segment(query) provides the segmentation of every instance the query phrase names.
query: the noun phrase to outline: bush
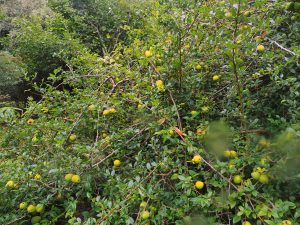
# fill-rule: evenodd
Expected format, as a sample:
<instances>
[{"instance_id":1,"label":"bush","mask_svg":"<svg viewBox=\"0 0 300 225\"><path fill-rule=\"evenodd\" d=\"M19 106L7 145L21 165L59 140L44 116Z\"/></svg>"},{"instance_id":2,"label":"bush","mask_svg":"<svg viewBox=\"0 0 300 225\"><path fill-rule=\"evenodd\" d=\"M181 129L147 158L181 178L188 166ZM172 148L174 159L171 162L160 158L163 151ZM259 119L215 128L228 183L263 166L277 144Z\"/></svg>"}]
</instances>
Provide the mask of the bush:
<instances>
[{"instance_id":1,"label":"bush","mask_svg":"<svg viewBox=\"0 0 300 225\"><path fill-rule=\"evenodd\" d=\"M299 52L294 34L284 42L284 33L296 32L297 30L286 31L284 24L299 24L289 19L295 12L286 11L281 1L210 1L201 2L189 1L157 1L144 11L147 15L141 28L127 27L128 43L121 43L109 54L101 56L93 52L83 51L65 58L68 68L56 68L43 83L34 85L43 98L38 102L30 98L25 112L19 118L17 113L5 120L0 131L1 159L0 168L2 172L0 195L0 223L4 224L16 220L22 224L38 219L40 224L192 224L267 224L272 225L297 224L300 218L299 201L299 147L300 138L297 63ZM68 85L70 89L58 90L61 85ZM66 36L61 35L54 40L59 41ZM54 45L50 40L45 46ZM24 48L29 46L22 42Z\"/></svg>"}]
</instances>

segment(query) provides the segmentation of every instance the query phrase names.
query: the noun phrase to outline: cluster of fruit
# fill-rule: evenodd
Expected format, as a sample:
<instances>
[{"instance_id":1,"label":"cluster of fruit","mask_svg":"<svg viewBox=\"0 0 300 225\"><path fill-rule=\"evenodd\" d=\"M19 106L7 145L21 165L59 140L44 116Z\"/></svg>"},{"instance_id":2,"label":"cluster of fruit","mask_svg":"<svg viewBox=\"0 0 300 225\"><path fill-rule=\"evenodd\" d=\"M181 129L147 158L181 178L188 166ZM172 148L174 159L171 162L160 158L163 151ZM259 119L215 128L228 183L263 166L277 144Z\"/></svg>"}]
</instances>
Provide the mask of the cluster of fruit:
<instances>
[{"instance_id":1,"label":"cluster of fruit","mask_svg":"<svg viewBox=\"0 0 300 225\"><path fill-rule=\"evenodd\" d=\"M43 204L36 204L38 205L31 204L29 205L25 202L23 202L19 204L19 209L21 209L22 210L27 208L27 212L33 215L36 215L31 218L32 225L33 224L35 224L40 222L42 218L40 217L42 216L38 216L35 214L40 214L44 212L45 208Z\"/></svg>"},{"instance_id":2,"label":"cluster of fruit","mask_svg":"<svg viewBox=\"0 0 300 225\"><path fill-rule=\"evenodd\" d=\"M107 116L111 114L113 114L117 112L115 108L108 108L110 109L105 109L102 114L105 116Z\"/></svg>"},{"instance_id":3,"label":"cluster of fruit","mask_svg":"<svg viewBox=\"0 0 300 225\"><path fill-rule=\"evenodd\" d=\"M64 178L67 182L71 182L76 184L79 183L80 183L80 176L75 174L69 173L67 174L66 174Z\"/></svg>"}]
</instances>

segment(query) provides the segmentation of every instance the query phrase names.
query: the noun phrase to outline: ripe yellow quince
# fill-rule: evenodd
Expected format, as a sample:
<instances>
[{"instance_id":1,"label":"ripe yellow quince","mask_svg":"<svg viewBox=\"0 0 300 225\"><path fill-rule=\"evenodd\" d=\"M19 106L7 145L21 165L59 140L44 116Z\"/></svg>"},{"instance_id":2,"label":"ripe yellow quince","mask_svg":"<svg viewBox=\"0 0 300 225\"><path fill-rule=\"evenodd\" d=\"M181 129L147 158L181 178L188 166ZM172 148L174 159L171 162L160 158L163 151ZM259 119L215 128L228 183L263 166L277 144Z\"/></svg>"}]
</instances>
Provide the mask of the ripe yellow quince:
<instances>
[{"instance_id":1,"label":"ripe yellow quince","mask_svg":"<svg viewBox=\"0 0 300 225\"><path fill-rule=\"evenodd\" d=\"M65 175L64 179L69 182L73 179L72 178L73 174L69 173Z\"/></svg>"},{"instance_id":2,"label":"ripe yellow quince","mask_svg":"<svg viewBox=\"0 0 300 225\"><path fill-rule=\"evenodd\" d=\"M199 164L201 162L202 158L200 155L195 155L192 159L192 163L195 164Z\"/></svg>"},{"instance_id":3,"label":"ripe yellow quince","mask_svg":"<svg viewBox=\"0 0 300 225\"><path fill-rule=\"evenodd\" d=\"M143 211L141 214L141 218L144 220L148 219L150 216L150 212L146 210L147 211Z\"/></svg>"},{"instance_id":4,"label":"ripe yellow quince","mask_svg":"<svg viewBox=\"0 0 300 225\"><path fill-rule=\"evenodd\" d=\"M121 161L119 160L114 160L113 164L114 164L115 167L120 167L121 165Z\"/></svg>"},{"instance_id":5,"label":"ripe yellow quince","mask_svg":"<svg viewBox=\"0 0 300 225\"><path fill-rule=\"evenodd\" d=\"M145 56L148 57L152 57L153 54L151 50L147 50L146 52L145 50Z\"/></svg>"},{"instance_id":6,"label":"ripe yellow quince","mask_svg":"<svg viewBox=\"0 0 300 225\"><path fill-rule=\"evenodd\" d=\"M34 179L39 180L41 179L41 175L40 174L36 174L34 177Z\"/></svg>"},{"instance_id":7,"label":"ripe yellow quince","mask_svg":"<svg viewBox=\"0 0 300 225\"><path fill-rule=\"evenodd\" d=\"M21 202L19 205L19 209L25 209L27 207L27 203L25 202Z\"/></svg>"},{"instance_id":8,"label":"ripe yellow quince","mask_svg":"<svg viewBox=\"0 0 300 225\"><path fill-rule=\"evenodd\" d=\"M195 187L198 189L203 189L204 185L204 182L200 181L198 181L195 183Z\"/></svg>"},{"instance_id":9,"label":"ripe yellow quince","mask_svg":"<svg viewBox=\"0 0 300 225\"><path fill-rule=\"evenodd\" d=\"M72 182L75 183L79 183L80 181L80 176L78 175L73 175L71 179Z\"/></svg>"},{"instance_id":10,"label":"ripe yellow quince","mask_svg":"<svg viewBox=\"0 0 300 225\"><path fill-rule=\"evenodd\" d=\"M292 225L292 222L288 220L283 220L281 224L282 225Z\"/></svg>"},{"instance_id":11,"label":"ripe yellow quince","mask_svg":"<svg viewBox=\"0 0 300 225\"><path fill-rule=\"evenodd\" d=\"M245 221L241 224L244 225L250 225L252 224L248 221Z\"/></svg>"},{"instance_id":12,"label":"ripe yellow quince","mask_svg":"<svg viewBox=\"0 0 300 225\"><path fill-rule=\"evenodd\" d=\"M257 51L260 52L264 52L265 48L263 45L258 45L257 47Z\"/></svg>"},{"instance_id":13,"label":"ripe yellow quince","mask_svg":"<svg viewBox=\"0 0 300 225\"><path fill-rule=\"evenodd\" d=\"M12 189L16 186L15 185L14 181L11 180L7 182L5 186L8 188Z\"/></svg>"},{"instance_id":14,"label":"ripe yellow quince","mask_svg":"<svg viewBox=\"0 0 300 225\"><path fill-rule=\"evenodd\" d=\"M71 134L69 138L70 141L72 142L76 140L77 136L75 134Z\"/></svg>"},{"instance_id":15,"label":"ripe yellow quince","mask_svg":"<svg viewBox=\"0 0 300 225\"><path fill-rule=\"evenodd\" d=\"M30 213L35 213L36 211L36 206L31 204L31 206L30 204L27 208L27 212Z\"/></svg>"},{"instance_id":16,"label":"ripe yellow quince","mask_svg":"<svg viewBox=\"0 0 300 225\"><path fill-rule=\"evenodd\" d=\"M218 75L214 75L212 79L214 80L212 81L216 81L220 79L220 76Z\"/></svg>"},{"instance_id":17,"label":"ripe yellow quince","mask_svg":"<svg viewBox=\"0 0 300 225\"><path fill-rule=\"evenodd\" d=\"M259 182L263 184L267 184L269 181L269 177L267 175L263 174L259 177Z\"/></svg>"},{"instance_id":18,"label":"ripe yellow quince","mask_svg":"<svg viewBox=\"0 0 300 225\"><path fill-rule=\"evenodd\" d=\"M242 181L242 179L240 175L235 175L233 179L233 182L236 184L240 184Z\"/></svg>"},{"instance_id":19,"label":"ripe yellow quince","mask_svg":"<svg viewBox=\"0 0 300 225\"><path fill-rule=\"evenodd\" d=\"M143 201L140 203L140 207L142 208L146 208L147 204L147 202Z\"/></svg>"}]
</instances>

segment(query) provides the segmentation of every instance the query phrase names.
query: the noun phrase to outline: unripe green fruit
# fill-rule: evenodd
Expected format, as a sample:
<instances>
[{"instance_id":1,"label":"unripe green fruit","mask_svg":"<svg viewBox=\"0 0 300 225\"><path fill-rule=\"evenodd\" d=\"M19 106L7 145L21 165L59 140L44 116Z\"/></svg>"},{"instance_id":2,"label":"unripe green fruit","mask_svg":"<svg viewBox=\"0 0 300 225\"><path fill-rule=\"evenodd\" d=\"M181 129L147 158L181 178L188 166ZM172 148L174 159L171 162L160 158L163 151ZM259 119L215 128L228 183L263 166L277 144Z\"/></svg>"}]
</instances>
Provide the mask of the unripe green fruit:
<instances>
[{"instance_id":1,"label":"unripe green fruit","mask_svg":"<svg viewBox=\"0 0 300 225\"><path fill-rule=\"evenodd\" d=\"M39 216L34 216L34 218L33 216L31 220L32 224L36 224L40 222L41 221L41 217Z\"/></svg>"}]
</instances>

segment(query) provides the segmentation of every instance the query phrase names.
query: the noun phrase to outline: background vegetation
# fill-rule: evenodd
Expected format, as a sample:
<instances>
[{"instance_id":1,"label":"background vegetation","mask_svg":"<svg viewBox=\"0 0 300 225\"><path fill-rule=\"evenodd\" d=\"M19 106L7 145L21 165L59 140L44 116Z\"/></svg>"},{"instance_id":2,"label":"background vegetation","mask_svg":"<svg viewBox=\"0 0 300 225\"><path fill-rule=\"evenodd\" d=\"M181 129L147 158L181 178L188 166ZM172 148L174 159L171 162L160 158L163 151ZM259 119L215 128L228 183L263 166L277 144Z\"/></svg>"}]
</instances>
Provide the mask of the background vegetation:
<instances>
[{"instance_id":1,"label":"background vegetation","mask_svg":"<svg viewBox=\"0 0 300 225\"><path fill-rule=\"evenodd\" d=\"M239 0L173 1L101 0L5 1L1 0L1 13L0 94L18 102L3 102L0 111L0 224L70 224L74 225L115 224L253 224L288 225L300 223L300 165L299 140L300 135L299 66L299 2L259 0L255 1Z\"/></svg>"}]
</instances>

